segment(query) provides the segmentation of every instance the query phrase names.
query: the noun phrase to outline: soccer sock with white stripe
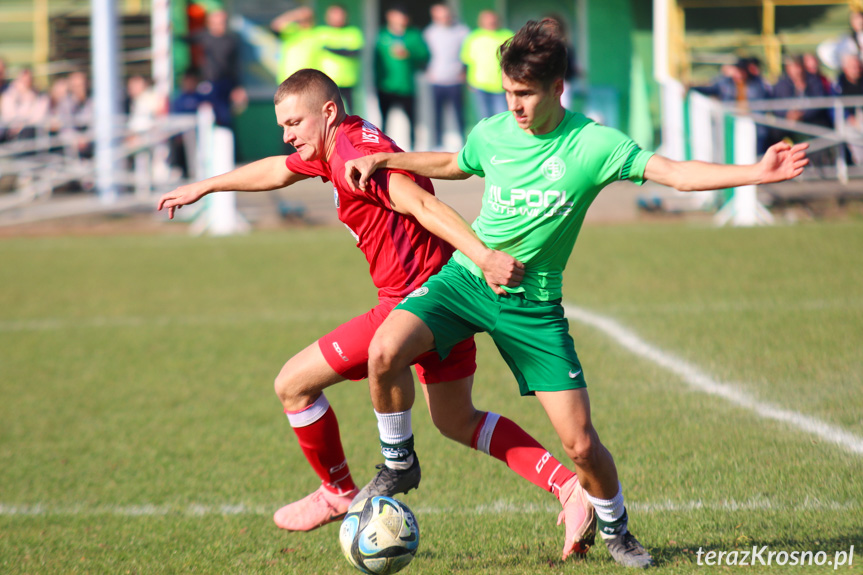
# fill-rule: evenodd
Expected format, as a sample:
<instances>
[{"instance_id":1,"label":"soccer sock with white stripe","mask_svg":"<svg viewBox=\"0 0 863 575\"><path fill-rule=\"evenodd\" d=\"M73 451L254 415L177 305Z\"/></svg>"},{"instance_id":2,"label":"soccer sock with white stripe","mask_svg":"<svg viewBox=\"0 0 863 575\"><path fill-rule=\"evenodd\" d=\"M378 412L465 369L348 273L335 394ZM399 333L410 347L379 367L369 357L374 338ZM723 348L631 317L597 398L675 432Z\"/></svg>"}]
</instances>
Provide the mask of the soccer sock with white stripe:
<instances>
[{"instance_id":1,"label":"soccer sock with white stripe","mask_svg":"<svg viewBox=\"0 0 863 575\"><path fill-rule=\"evenodd\" d=\"M628 519L624 505L624 499L620 485L617 495L611 499L607 500L596 498L585 492L588 499L594 507L596 513L599 533L605 538L613 537L626 532Z\"/></svg>"},{"instance_id":2,"label":"soccer sock with white stripe","mask_svg":"<svg viewBox=\"0 0 863 575\"><path fill-rule=\"evenodd\" d=\"M536 440L514 422L498 414L489 412L484 415L474 434L471 447L490 455L502 461L517 474L543 489L558 495L561 486L575 474L556 459Z\"/></svg>"},{"instance_id":3,"label":"soccer sock with white stripe","mask_svg":"<svg viewBox=\"0 0 863 575\"><path fill-rule=\"evenodd\" d=\"M335 414L323 392L314 403L301 410L293 412L285 410L288 419L298 439L299 444L306 458L329 492L341 494L352 491L355 487L345 457L340 437L339 425Z\"/></svg>"},{"instance_id":4,"label":"soccer sock with white stripe","mask_svg":"<svg viewBox=\"0 0 863 575\"><path fill-rule=\"evenodd\" d=\"M380 437L381 451L384 456L386 466L392 469L407 469L414 463L414 439L412 431L411 410L393 413L380 413L375 410Z\"/></svg>"}]
</instances>

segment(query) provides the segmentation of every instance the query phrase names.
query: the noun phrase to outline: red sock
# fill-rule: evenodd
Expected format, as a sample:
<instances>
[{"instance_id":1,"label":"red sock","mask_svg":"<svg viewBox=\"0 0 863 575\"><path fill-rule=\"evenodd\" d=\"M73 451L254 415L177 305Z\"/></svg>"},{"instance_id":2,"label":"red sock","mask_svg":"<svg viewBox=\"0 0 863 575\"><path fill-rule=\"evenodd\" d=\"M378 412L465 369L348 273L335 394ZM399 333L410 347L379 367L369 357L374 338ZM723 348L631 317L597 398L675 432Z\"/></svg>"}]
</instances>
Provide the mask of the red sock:
<instances>
[{"instance_id":1,"label":"red sock","mask_svg":"<svg viewBox=\"0 0 863 575\"><path fill-rule=\"evenodd\" d=\"M335 414L322 394L320 399L311 406L299 412L291 412L285 411L299 440L299 444L306 458L327 489L334 493L345 493L355 489L341 443L338 422ZM307 423L308 417L302 417L310 411L316 410L324 413L312 421ZM321 397L325 403L320 405ZM298 426L297 422L305 425Z\"/></svg>"},{"instance_id":2,"label":"red sock","mask_svg":"<svg viewBox=\"0 0 863 575\"><path fill-rule=\"evenodd\" d=\"M485 415L475 431L472 443L473 448L484 452L502 461L517 474L538 486L557 495L561 486L575 474L555 458L531 436L511 420L497 414L489 412Z\"/></svg>"}]
</instances>

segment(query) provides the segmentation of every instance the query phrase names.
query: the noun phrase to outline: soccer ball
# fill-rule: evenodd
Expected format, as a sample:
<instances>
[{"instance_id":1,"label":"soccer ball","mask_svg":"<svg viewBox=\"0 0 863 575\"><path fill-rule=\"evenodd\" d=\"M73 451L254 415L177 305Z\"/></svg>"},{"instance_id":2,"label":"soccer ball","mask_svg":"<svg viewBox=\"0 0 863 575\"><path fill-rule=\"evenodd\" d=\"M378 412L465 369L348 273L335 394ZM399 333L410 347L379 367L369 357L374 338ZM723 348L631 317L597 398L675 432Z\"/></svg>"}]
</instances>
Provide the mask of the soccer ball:
<instances>
[{"instance_id":1,"label":"soccer ball","mask_svg":"<svg viewBox=\"0 0 863 575\"><path fill-rule=\"evenodd\" d=\"M419 529L415 516L405 504L395 499L384 496L374 496L360 501L351 506L341 524L339 539L344 555L351 564L364 573L376 575L387 575L401 570L409 564L416 552L419 542Z\"/></svg>"}]
</instances>

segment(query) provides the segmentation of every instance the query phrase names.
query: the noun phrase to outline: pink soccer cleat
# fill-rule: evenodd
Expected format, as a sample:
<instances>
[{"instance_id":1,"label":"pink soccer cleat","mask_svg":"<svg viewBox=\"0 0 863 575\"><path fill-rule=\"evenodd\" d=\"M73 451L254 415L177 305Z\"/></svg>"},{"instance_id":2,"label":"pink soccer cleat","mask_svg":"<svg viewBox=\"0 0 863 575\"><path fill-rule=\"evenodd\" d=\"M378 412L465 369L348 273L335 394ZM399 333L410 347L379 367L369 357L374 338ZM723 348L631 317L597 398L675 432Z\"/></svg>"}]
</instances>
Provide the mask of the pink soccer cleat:
<instances>
[{"instance_id":1,"label":"pink soccer cleat","mask_svg":"<svg viewBox=\"0 0 863 575\"><path fill-rule=\"evenodd\" d=\"M559 515L557 524L565 523L565 542L562 556L564 560L573 553L582 555L586 554L595 541L596 527L596 517L594 509L574 474L559 490L559 498L564 507Z\"/></svg>"},{"instance_id":2,"label":"pink soccer cleat","mask_svg":"<svg viewBox=\"0 0 863 575\"><path fill-rule=\"evenodd\" d=\"M273 520L279 528L291 531L310 531L328 523L340 520L344 517L358 491L357 488L342 494L333 494L322 485L319 489L304 498L283 507L274 514Z\"/></svg>"}]
</instances>

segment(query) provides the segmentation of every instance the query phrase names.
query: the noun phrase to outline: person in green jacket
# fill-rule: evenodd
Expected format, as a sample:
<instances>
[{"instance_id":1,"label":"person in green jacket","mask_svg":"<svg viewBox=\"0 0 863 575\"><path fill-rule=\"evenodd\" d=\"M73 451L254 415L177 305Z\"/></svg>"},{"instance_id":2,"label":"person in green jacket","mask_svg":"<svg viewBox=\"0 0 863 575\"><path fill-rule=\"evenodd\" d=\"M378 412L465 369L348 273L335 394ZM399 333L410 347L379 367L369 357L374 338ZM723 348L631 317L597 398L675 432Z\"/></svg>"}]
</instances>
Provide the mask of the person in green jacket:
<instances>
[{"instance_id":1,"label":"person in green jacket","mask_svg":"<svg viewBox=\"0 0 863 575\"><path fill-rule=\"evenodd\" d=\"M318 65L315 67L328 75L338 86L343 100L349 113L354 113L353 98L353 90L358 84L360 73L360 57L364 42L363 32L357 27L348 25L348 13L344 6L337 4L332 4L327 9L324 17L325 25L316 27L314 31L320 48Z\"/></svg>"},{"instance_id":2,"label":"person in green jacket","mask_svg":"<svg viewBox=\"0 0 863 575\"><path fill-rule=\"evenodd\" d=\"M486 10L480 13L478 19L478 28L469 34L462 47L461 58L467 69L467 82L475 98L475 105L480 118L484 118L507 111L507 104L501 80L501 72L497 54L499 47L514 34L512 30L500 28L500 19L494 11Z\"/></svg>"},{"instance_id":3,"label":"person in green jacket","mask_svg":"<svg viewBox=\"0 0 863 575\"><path fill-rule=\"evenodd\" d=\"M409 16L402 7L393 7L386 12L386 26L379 34L375 49L375 78L382 118L381 129L387 132L387 116L392 106L398 106L403 109L409 121L410 137L410 148L415 149L415 96L414 73L424 68L428 62L430 54L419 30L409 27Z\"/></svg>"}]
</instances>

